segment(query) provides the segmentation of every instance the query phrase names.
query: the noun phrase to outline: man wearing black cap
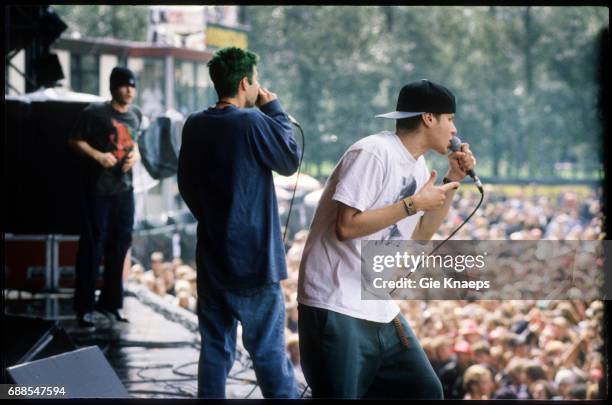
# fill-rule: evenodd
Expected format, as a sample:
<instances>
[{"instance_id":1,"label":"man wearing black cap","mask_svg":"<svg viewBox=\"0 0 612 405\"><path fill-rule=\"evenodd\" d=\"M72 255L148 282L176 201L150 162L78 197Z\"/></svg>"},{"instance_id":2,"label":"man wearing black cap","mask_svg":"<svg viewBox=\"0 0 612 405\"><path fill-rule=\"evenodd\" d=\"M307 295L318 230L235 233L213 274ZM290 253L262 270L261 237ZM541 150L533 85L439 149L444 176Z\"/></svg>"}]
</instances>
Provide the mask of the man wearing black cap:
<instances>
[{"instance_id":1,"label":"man wearing black cap","mask_svg":"<svg viewBox=\"0 0 612 405\"><path fill-rule=\"evenodd\" d=\"M91 104L83 110L71 135L70 144L85 156L81 179L81 231L77 256L74 306L79 325L83 327L93 327L92 312L95 309L118 321L127 322L118 311L122 306L123 296L122 276L124 260L131 244L134 212L134 201L131 169L140 158L136 141L143 114L132 103L136 93L135 77L129 69L115 66L110 76L111 101ZM104 258L103 286L98 302L94 304L97 275L102 258Z\"/></svg>"},{"instance_id":2,"label":"man wearing black cap","mask_svg":"<svg viewBox=\"0 0 612 405\"><path fill-rule=\"evenodd\" d=\"M379 116L396 120L396 132L384 131L359 140L345 152L327 182L314 217L301 261L298 288L300 349L303 371L315 397L355 398L374 397L415 398L443 398L442 386L410 327L392 300L361 300L361 272L360 241L365 240L430 240L448 213L456 187L476 163L467 144L462 144L462 150L449 155L449 167L442 185L435 185L436 172L429 173L423 156L429 149L445 155L456 132L453 120L455 109L455 96L445 87L423 79L404 86L399 95L396 111Z\"/></svg>"}]
</instances>

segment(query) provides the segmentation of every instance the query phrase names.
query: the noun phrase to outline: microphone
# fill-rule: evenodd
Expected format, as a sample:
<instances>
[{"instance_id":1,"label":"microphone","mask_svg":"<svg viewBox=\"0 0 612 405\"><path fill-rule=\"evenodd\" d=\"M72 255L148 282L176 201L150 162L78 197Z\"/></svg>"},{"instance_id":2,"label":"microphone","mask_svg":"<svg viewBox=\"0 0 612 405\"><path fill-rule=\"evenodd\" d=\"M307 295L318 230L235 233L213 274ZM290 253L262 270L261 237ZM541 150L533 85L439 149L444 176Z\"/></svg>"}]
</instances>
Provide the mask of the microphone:
<instances>
[{"instance_id":1,"label":"microphone","mask_svg":"<svg viewBox=\"0 0 612 405\"><path fill-rule=\"evenodd\" d=\"M294 125L298 127L301 127L298 121L291 115L287 113L286 114L290 122Z\"/></svg>"},{"instance_id":2,"label":"microphone","mask_svg":"<svg viewBox=\"0 0 612 405\"><path fill-rule=\"evenodd\" d=\"M451 139L451 144L449 148L450 151L454 152L461 151L461 140L457 136L453 136ZM482 183L480 179L476 175L473 169L467 170L467 174L472 178L480 192L482 193L484 192Z\"/></svg>"}]
</instances>

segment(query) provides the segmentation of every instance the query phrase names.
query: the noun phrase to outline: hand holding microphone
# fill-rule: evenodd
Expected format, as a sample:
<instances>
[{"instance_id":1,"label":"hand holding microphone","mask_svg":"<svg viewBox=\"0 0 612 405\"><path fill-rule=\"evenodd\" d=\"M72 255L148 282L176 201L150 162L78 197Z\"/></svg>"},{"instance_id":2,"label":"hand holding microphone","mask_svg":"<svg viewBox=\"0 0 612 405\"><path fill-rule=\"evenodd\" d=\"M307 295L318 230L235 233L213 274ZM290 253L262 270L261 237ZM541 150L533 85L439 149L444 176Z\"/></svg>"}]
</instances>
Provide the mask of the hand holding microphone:
<instances>
[{"instance_id":1,"label":"hand holding microphone","mask_svg":"<svg viewBox=\"0 0 612 405\"><path fill-rule=\"evenodd\" d=\"M260 107L278 98L276 93L272 93L266 89L268 88L260 87L258 97L256 103L257 107ZM291 115L287 113L287 116L290 122L300 128L299 122Z\"/></svg>"},{"instance_id":2,"label":"hand holding microphone","mask_svg":"<svg viewBox=\"0 0 612 405\"><path fill-rule=\"evenodd\" d=\"M256 102L256 107L260 107L272 101L278 99L277 94L270 92L267 88L261 87L259 87L259 91L258 96Z\"/></svg>"},{"instance_id":3,"label":"hand holding microphone","mask_svg":"<svg viewBox=\"0 0 612 405\"><path fill-rule=\"evenodd\" d=\"M469 144L460 142L462 141L456 136L451 137L451 144L448 150L452 152L448 157L449 163L449 170L447 177L451 180L462 180L467 174L471 177L480 191L483 192L483 187L481 181L476 175L474 171L476 160L469 148Z\"/></svg>"}]
</instances>

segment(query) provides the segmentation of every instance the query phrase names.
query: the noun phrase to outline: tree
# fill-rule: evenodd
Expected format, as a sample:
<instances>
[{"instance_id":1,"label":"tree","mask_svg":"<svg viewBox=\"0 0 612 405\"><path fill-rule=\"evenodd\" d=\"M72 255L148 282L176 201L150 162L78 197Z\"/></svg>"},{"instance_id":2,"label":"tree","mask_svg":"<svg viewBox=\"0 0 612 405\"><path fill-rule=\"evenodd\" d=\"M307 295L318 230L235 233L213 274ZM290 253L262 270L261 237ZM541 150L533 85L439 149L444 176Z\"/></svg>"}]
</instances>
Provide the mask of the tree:
<instances>
[{"instance_id":1,"label":"tree","mask_svg":"<svg viewBox=\"0 0 612 405\"><path fill-rule=\"evenodd\" d=\"M112 5L55 5L52 6L69 27L69 31L78 32L83 36L96 37L108 37L127 40L140 41L145 41L147 34L148 12L148 6L138 6L128 5L124 6Z\"/></svg>"},{"instance_id":2,"label":"tree","mask_svg":"<svg viewBox=\"0 0 612 405\"><path fill-rule=\"evenodd\" d=\"M375 6L361 7L331 6L314 7L304 6L265 7L248 6L244 12L251 26L250 47L262 56L260 69L264 82L277 92L286 108L301 121L308 137L305 160L310 162L337 161L348 145L360 138L383 129L393 130L393 123L373 118L378 113L394 109L397 95L402 85L410 81L426 78L445 84L454 91L458 99L457 123L462 139L469 142L478 157L481 174L502 177L559 176L554 164L561 161L581 162L583 171L601 163L596 158L602 131L597 116L596 44L599 31L607 25L607 9L591 7L420 7ZM338 135L338 143L324 144L319 140L326 134ZM432 157L433 166L445 164L444 158Z\"/></svg>"}]
</instances>

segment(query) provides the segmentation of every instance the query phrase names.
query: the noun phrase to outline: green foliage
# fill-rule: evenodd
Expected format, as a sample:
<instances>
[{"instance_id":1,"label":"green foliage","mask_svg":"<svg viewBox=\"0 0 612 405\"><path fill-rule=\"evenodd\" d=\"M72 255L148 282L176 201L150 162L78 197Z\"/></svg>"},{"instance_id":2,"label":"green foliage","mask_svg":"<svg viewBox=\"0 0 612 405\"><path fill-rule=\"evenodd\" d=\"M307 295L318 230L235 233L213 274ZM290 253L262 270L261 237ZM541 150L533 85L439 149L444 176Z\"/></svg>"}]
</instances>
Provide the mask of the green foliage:
<instances>
[{"instance_id":1,"label":"green foliage","mask_svg":"<svg viewBox=\"0 0 612 405\"><path fill-rule=\"evenodd\" d=\"M441 83L453 90L457 98L456 124L462 140L469 142L478 158L479 172L484 176L590 178L601 176L601 120L598 107L597 55L601 30L608 25L608 9L600 7L431 7L379 6L246 6L243 12L251 29L249 35L250 48L262 57L258 65L260 83L279 95L285 108L301 122L307 136L305 161L313 173L330 169L329 162L336 162L348 146L360 138L383 129L394 131L394 122L373 118L376 114L394 110L399 89L407 82L425 78ZM70 27L83 35L138 40L146 40L147 6L61 5L53 6ZM446 158L431 154L428 158L436 169L445 170Z\"/></svg>"},{"instance_id":2,"label":"green foliage","mask_svg":"<svg viewBox=\"0 0 612 405\"><path fill-rule=\"evenodd\" d=\"M82 36L91 37L109 37L118 39L138 41L145 41L147 34L148 12L148 6L121 5L52 5L56 12L69 27L69 32L79 32Z\"/></svg>"},{"instance_id":3,"label":"green foliage","mask_svg":"<svg viewBox=\"0 0 612 405\"><path fill-rule=\"evenodd\" d=\"M458 103L456 119L460 137L471 144L484 175L507 177L544 177L568 175L554 168L557 162L571 162L573 178L590 177L599 172L601 131L597 102L596 56L600 30L608 24L607 9L591 7L506 7L288 6L278 7L248 6L244 12L251 26L250 47L262 57L259 65L260 81L279 95L285 107L301 121L307 136L305 159L311 172L316 173L324 162L337 161L346 148L358 139L383 129L394 130L394 122L375 119L376 114L394 109L399 89L407 82L424 78L439 82L454 90ZM445 157L428 156L434 165L445 165ZM326 142L332 134L337 136L337 142Z\"/></svg>"}]
</instances>

